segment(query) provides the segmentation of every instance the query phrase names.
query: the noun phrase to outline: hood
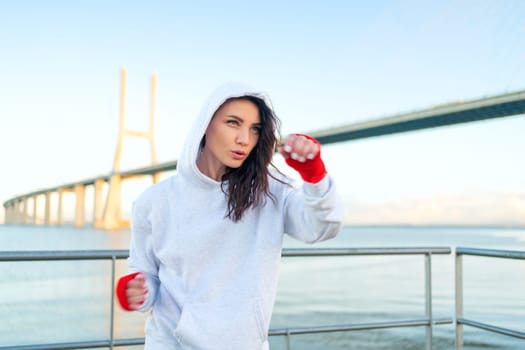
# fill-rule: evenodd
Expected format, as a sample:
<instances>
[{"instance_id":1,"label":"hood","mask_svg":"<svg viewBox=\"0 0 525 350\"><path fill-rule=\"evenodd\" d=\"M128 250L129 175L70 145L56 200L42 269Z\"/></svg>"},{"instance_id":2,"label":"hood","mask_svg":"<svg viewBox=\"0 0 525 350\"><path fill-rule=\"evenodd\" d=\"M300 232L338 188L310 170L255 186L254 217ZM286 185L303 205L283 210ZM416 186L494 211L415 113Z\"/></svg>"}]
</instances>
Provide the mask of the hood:
<instances>
[{"instance_id":1,"label":"hood","mask_svg":"<svg viewBox=\"0 0 525 350\"><path fill-rule=\"evenodd\" d=\"M263 92L241 83L227 83L217 88L208 98L202 108L189 133L186 138L181 154L177 163L177 172L191 180L195 180L207 184L216 185L219 183L201 173L197 166L197 160L199 153L200 143L211 120L214 114L218 109L227 99L245 96L253 96L261 98L265 101L267 105L271 108L271 104L267 95Z\"/></svg>"}]
</instances>

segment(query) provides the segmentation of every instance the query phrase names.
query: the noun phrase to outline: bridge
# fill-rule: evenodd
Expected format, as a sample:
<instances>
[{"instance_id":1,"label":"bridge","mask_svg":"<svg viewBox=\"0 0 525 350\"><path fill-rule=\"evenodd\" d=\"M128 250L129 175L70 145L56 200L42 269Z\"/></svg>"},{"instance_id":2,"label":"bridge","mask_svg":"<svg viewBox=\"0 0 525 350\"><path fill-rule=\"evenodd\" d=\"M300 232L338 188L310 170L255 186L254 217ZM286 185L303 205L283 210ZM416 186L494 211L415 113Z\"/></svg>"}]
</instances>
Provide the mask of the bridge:
<instances>
[{"instance_id":1,"label":"bridge","mask_svg":"<svg viewBox=\"0 0 525 350\"><path fill-rule=\"evenodd\" d=\"M75 216L74 223L76 227L85 227L85 194L87 186L94 186L93 227L103 229L116 229L130 226L129 222L121 217L121 200L122 182L127 179L151 175L153 183L157 182L161 173L177 169L177 160L158 164L156 156L154 136L154 124L156 89L156 75L152 76L151 91L150 124L148 131L135 131L126 129L125 124L127 72L122 69L121 78L120 123L117 147L112 172L83 180L34 191L11 198L4 203L6 224L32 224L63 225L63 194L69 192L75 195ZM466 101L444 104L425 109L367 121L345 125L333 128L308 132L323 144L335 143L450 125L511 116L525 114L525 90ZM140 137L149 140L152 161L152 165L121 172L120 161L124 137ZM51 216L51 196L58 196L58 204L55 209L57 219L52 223ZM44 196L44 217L41 222L38 217L38 200L39 196ZM107 194L103 194L104 187L108 187Z\"/></svg>"}]
</instances>

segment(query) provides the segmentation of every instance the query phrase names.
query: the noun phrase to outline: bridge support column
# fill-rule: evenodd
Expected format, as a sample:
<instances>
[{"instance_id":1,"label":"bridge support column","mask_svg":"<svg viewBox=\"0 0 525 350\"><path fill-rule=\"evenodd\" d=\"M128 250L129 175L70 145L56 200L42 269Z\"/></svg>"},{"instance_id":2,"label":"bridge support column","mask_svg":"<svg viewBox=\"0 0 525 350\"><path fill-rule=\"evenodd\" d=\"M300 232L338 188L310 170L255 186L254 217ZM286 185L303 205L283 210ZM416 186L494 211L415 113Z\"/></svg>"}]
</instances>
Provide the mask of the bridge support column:
<instances>
[{"instance_id":1,"label":"bridge support column","mask_svg":"<svg viewBox=\"0 0 525 350\"><path fill-rule=\"evenodd\" d=\"M97 228L103 228L103 220L104 210L102 193L104 184L105 184L105 180L101 179L97 179L94 184L94 196L93 219L93 226Z\"/></svg>"},{"instance_id":2,"label":"bridge support column","mask_svg":"<svg viewBox=\"0 0 525 350\"><path fill-rule=\"evenodd\" d=\"M149 141L152 161L154 165L158 163L156 153L154 134L155 126L154 119L156 111L156 97L157 77L155 73L152 77L151 84L151 96L149 126L148 131L140 131L128 130L125 125L126 105L126 95L127 73L125 69L122 69L121 75L120 119L118 140L115 154L112 174L109 181L109 188L103 217L102 228L107 229L115 229L129 226L129 222L122 220L121 213L121 188L122 176L118 174L120 170L121 157L123 145L123 139L128 136L144 138ZM160 174L153 174L153 182L158 182L160 178Z\"/></svg>"},{"instance_id":3,"label":"bridge support column","mask_svg":"<svg viewBox=\"0 0 525 350\"><path fill-rule=\"evenodd\" d=\"M63 196L64 190L63 188L59 188L57 193L58 195L57 215L57 225L63 225Z\"/></svg>"},{"instance_id":4,"label":"bridge support column","mask_svg":"<svg viewBox=\"0 0 525 350\"><path fill-rule=\"evenodd\" d=\"M15 224L19 224L21 223L20 220L21 215L20 210L20 201L17 200L15 203L14 222Z\"/></svg>"},{"instance_id":5,"label":"bridge support column","mask_svg":"<svg viewBox=\"0 0 525 350\"><path fill-rule=\"evenodd\" d=\"M50 221L51 214L50 209L51 211L51 192L46 192L45 195L45 210L44 224L46 225L50 225L51 222Z\"/></svg>"},{"instance_id":6,"label":"bridge support column","mask_svg":"<svg viewBox=\"0 0 525 350\"><path fill-rule=\"evenodd\" d=\"M4 222L7 224L12 224L12 218L13 206L11 205L9 205L5 207Z\"/></svg>"},{"instance_id":7,"label":"bridge support column","mask_svg":"<svg viewBox=\"0 0 525 350\"><path fill-rule=\"evenodd\" d=\"M10 212L10 223L12 224L16 224L16 203L14 203L11 205Z\"/></svg>"},{"instance_id":8,"label":"bridge support column","mask_svg":"<svg viewBox=\"0 0 525 350\"><path fill-rule=\"evenodd\" d=\"M25 200L23 199L19 202L20 204L20 209L19 216L20 214L19 220L20 224L24 224L25 222Z\"/></svg>"},{"instance_id":9,"label":"bridge support column","mask_svg":"<svg viewBox=\"0 0 525 350\"><path fill-rule=\"evenodd\" d=\"M76 186L75 184L75 195L76 199L75 212L75 227L80 228L84 226L85 222L85 186L81 184L77 184Z\"/></svg>"},{"instance_id":10,"label":"bridge support column","mask_svg":"<svg viewBox=\"0 0 525 350\"><path fill-rule=\"evenodd\" d=\"M22 215L22 224L27 224L29 219L28 214L28 198L24 198L22 201L23 208Z\"/></svg>"},{"instance_id":11,"label":"bridge support column","mask_svg":"<svg viewBox=\"0 0 525 350\"><path fill-rule=\"evenodd\" d=\"M153 183L156 184L160 181L160 173L155 173L152 175Z\"/></svg>"},{"instance_id":12,"label":"bridge support column","mask_svg":"<svg viewBox=\"0 0 525 350\"><path fill-rule=\"evenodd\" d=\"M9 208L11 208L7 205L4 205L4 224L8 224L10 223L9 220Z\"/></svg>"},{"instance_id":13,"label":"bridge support column","mask_svg":"<svg viewBox=\"0 0 525 350\"><path fill-rule=\"evenodd\" d=\"M106 206L104 212L102 228L107 229L116 229L121 227L121 185L122 180L120 175L112 175L110 178L108 194L106 202Z\"/></svg>"},{"instance_id":14,"label":"bridge support column","mask_svg":"<svg viewBox=\"0 0 525 350\"><path fill-rule=\"evenodd\" d=\"M35 195L31 198L33 198L33 209L32 222L35 226L38 222L38 218L37 220L38 214L38 195Z\"/></svg>"},{"instance_id":15,"label":"bridge support column","mask_svg":"<svg viewBox=\"0 0 525 350\"><path fill-rule=\"evenodd\" d=\"M14 203L10 206L10 222L11 224L15 224L16 222L16 207Z\"/></svg>"}]
</instances>

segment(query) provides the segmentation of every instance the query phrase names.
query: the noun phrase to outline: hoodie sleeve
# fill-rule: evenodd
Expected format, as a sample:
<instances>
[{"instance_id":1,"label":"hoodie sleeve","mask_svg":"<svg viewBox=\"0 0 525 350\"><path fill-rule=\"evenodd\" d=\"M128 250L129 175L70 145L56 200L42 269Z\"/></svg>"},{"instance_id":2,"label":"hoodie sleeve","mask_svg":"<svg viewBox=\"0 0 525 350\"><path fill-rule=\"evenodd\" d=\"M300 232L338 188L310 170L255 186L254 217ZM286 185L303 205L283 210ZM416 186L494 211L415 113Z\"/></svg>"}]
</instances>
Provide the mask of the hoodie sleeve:
<instances>
[{"instance_id":1,"label":"hoodie sleeve","mask_svg":"<svg viewBox=\"0 0 525 350\"><path fill-rule=\"evenodd\" d=\"M131 216L131 230L132 234L130 248L130 255L128 259L129 273L142 272L146 277L147 296L144 303L138 311L146 311L152 306L158 291L159 283L158 272L159 264L154 252L151 222L145 217L144 212L137 203L134 203Z\"/></svg>"},{"instance_id":2,"label":"hoodie sleeve","mask_svg":"<svg viewBox=\"0 0 525 350\"><path fill-rule=\"evenodd\" d=\"M327 174L322 180L316 183L303 182L302 188L294 189L287 194L284 205L285 217L284 228L286 233L299 240L308 243L312 243L329 239L335 237L341 229L343 224L343 208L342 203L335 190L335 186L332 178Z\"/></svg>"}]
</instances>

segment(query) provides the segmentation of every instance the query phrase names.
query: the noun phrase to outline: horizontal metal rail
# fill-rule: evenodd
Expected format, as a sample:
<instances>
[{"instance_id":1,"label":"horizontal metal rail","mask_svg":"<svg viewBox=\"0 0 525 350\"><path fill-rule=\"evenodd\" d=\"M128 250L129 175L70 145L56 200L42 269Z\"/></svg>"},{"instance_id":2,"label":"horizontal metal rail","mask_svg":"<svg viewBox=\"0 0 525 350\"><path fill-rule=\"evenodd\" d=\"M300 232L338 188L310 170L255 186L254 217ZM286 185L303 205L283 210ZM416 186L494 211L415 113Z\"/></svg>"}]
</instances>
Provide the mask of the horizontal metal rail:
<instances>
[{"instance_id":1,"label":"horizontal metal rail","mask_svg":"<svg viewBox=\"0 0 525 350\"><path fill-rule=\"evenodd\" d=\"M377 248L372 247L368 248L291 248L283 249L282 256L287 257L329 256L344 256L367 255L410 255L433 254L449 254L453 251L448 247L440 247L386 248ZM58 251L46 251L0 251L0 262L17 261L38 261L61 260L108 260L114 257L117 259L125 259L129 257L129 250L80 250Z\"/></svg>"},{"instance_id":2,"label":"horizontal metal rail","mask_svg":"<svg viewBox=\"0 0 525 350\"><path fill-rule=\"evenodd\" d=\"M304 248L292 248L284 249L282 256L285 257L296 257L319 256L344 256L353 255L351 256L360 255L412 255L435 254L451 254L451 248L447 247L417 247L403 248L405 247L381 248L371 247L369 248L318 248L314 249Z\"/></svg>"},{"instance_id":3,"label":"horizontal metal rail","mask_svg":"<svg viewBox=\"0 0 525 350\"><path fill-rule=\"evenodd\" d=\"M456 294L455 298L456 308L456 350L464 350L464 334L463 325L466 325L487 331L521 339L525 339L525 332L509 328L501 327L472 320L463 317L463 261L462 257L465 255L505 259L512 259L525 260L525 251L485 249L457 247L455 253L455 268L456 280L455 284Z\"/></svg>"},{"instance_id":4,"label":"horizontal metal rail","mask_svg":"<svg viewBox=\"0 0 525 350\"><path fill-rule=\"evenodd\" d=\"M305 334L313 334L335 332L356 331L392 328L411 327L448 324L453 324L453 319L449 318L440 318L431 320L425 319L421 319L368 323L338 325L315 327L280 328L270 329L268 335L271 336L285 336ZM45 344L16 346L0 347L1 350L68 350L75 349L102 348L112 346L107 339L100 341L90 341L65 343ZM128 339L120 339L113 342L113 346L120 346L143 345L145 340L144 338L132 338Z\"/></svg>"},{"instance_id":5,"label":"horizontal metal rail","mask_svg":"<svg viewBox=\"0 0 525 350\"><path fill-rule=\"evenodd\" d=\"M351 331L368 330L390 328L410 327L436 325L453 324L453 318L441 318L432 320L426 319L419 319L407 320L384 322L364 323L340 325L313 327L289 328L284 328L272 329L268 332L270 336L282 336L303 334L326 333L332 332Z\"/></svg>"},{"instance_id":6,"label":"horizontal metal rail","mask_svg":"<svg viewBox=\"0 0 525 350\"><path fill-rule=\"evenodd\" d=\"M499 258L510 259L514 259L525 260L525 251L505 250L483 249L476 248L472 248L458 247L456 250L456 255L465 255L478 256Z\"/></svg>"},{"instance_id":7,"label":"horizontal metal rail","mask_svg":"<svg viewBox=\"0 0 525 350\"><path fill-rule=\"evenodd\" d=\"M140 345L144 344L144 338L129 338L113 339L113 332L114 314L113 310L114 300L114 288L115 260L120 259L125 259L129 257L129 250L70 250L68 251L10 251L0 252L0 262L41 261L99 260L111 260L112 264L111 308L110 319L110 339L75 342L0 346L0 350L55 350L101 348L110 348L122 346ZM430 266L428 262L433 254L451 254L451 247L421 247L405 248L401 247L385 248L368 247L370 248L293 248L283 249L282 257L345 256L382 255L426 255L426 304L431 303ZM365 330L388 328L426 326L429 330L433 325L450 324L454 322L450 318L432 319L431 308L427 313L427 318L421 319L383 322L295 328L275 329L269 329L269 336L286 336L289 349L289 336L295 334L307 334ZM427 336L427 348L432 347L428 343ZM432 334L430 330L428 334L431 338Z\"/></svg>"},{"instance_id":8,"label":"horizontal metal rail","mask_svg":"<svg viewBox=\"0 0 525 350\"><path fill-rule=\"evenodd\" d=\"M459 318L457 321L458 323L470 326L488 331L499 334L513 337L521 339L525 339L525 332L514 330L485 323L478 322L476 321L463 318Z\"/></svg>"},{"instance_id":9,"label":"horizontal metal rail","mask_svg":"<svg viewBox=\"0 0 525 350\"><path fill-rule=\"evenodd\" d=\"M71 260L110 260L114 258L119 259L125 259L129 257L129 250L71 250L69 251L8 251L0 252L0 262L21 261L54 261L58 260L62 261Z\"/></svg>"},{"instance_id":10,"label":"horizontal metal rail","mask_svg":"<svg viewBox=\"0 0 525 350\"><path fill-rule=\"evenodd\" d=\"M109 348L119 346L126 346L143 345L145 342L145 338L128 338L126 339L116 339L112 342L108 340L73 342L55 343L43 344L25 345L5 346L1 346L0 349L5 350L65 350L82 349L105 348Z\"/></svg>"}]
</instances>

